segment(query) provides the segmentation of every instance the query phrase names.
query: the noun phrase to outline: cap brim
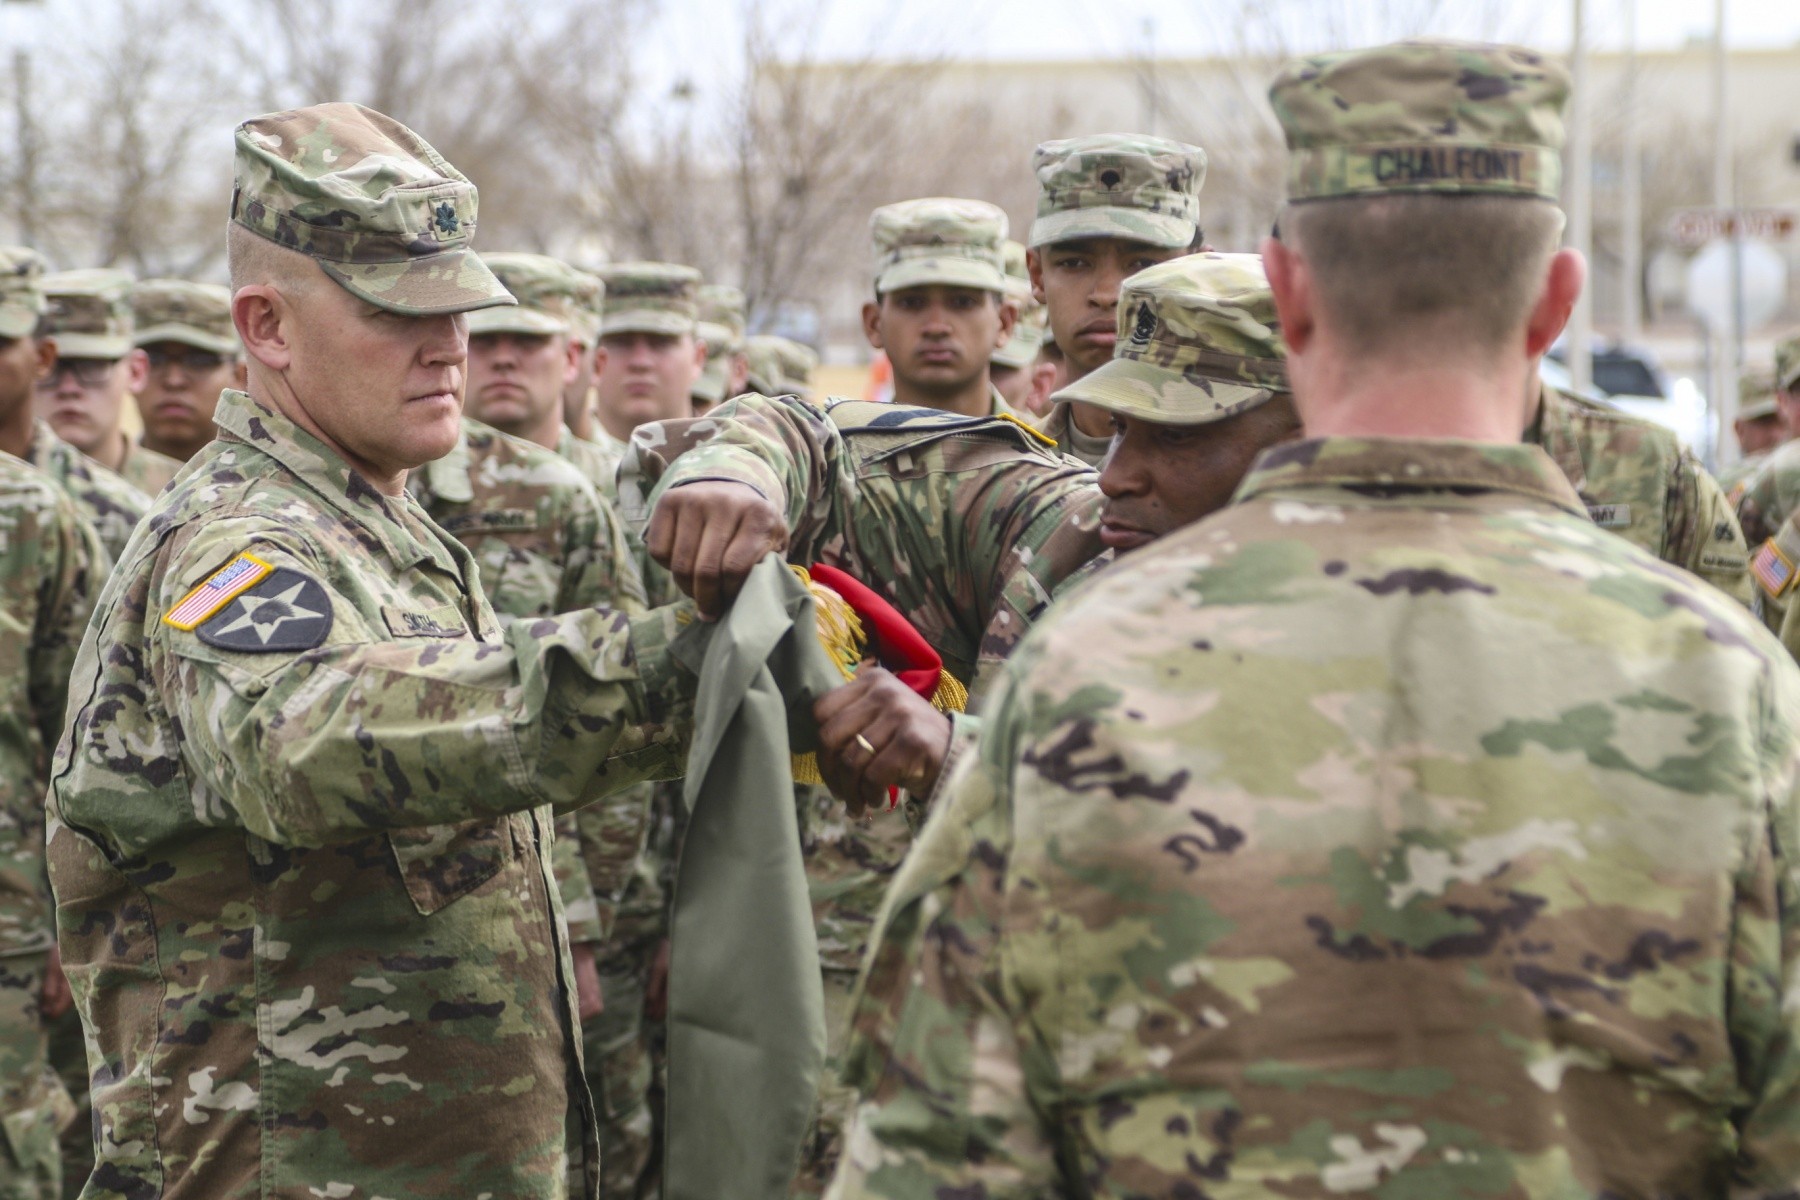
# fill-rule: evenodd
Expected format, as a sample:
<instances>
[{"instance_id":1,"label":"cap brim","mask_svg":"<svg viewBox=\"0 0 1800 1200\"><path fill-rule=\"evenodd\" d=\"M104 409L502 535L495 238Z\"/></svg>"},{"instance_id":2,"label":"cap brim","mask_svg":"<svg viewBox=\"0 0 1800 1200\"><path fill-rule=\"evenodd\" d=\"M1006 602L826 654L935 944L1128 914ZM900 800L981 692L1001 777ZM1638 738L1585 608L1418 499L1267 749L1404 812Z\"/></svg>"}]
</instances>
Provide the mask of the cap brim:
<instances>
[{"instance_id":1,"label":"cap brim","mask_svg":"<svg viewBox=\"0 0 1800 1200\"><path fill-rule=\"evenodd\" d=\"M513 296L476 254L464 247L398 262L365 264L316 260L324 272L352 294L387 311L409 316L435 316L517 304Z\"/></svg>"},{"instance_id":2,"label":"cap brim","mask_svg":"<svg viewBox=\"0 0 1800 1200\"><path fill-rule=\"evenodd\" d=\"M38 327L41 315L39 309L31 305L0 302L0 336L11 338L21 338L33 335Z\"/></svg>"},{"instance_id":3,"label":"cap brim","mask_svg":"<svg viewBox=\"0 0 1800 1200\"><path fill-rule=\"evenodd\" d=\"M240 344L236 338L225 338L188 326L176 324L163 324L138 329L133 337L133 345L140 348L157 343L177 343L223 355L235 355L241 352Z\"/></svg>"},{"instance_id":4,"label":"cap brim","mask_svg":"<svg viewBox=\"0 0 1800 1200\"><path fill-rule=\"evenodd\" d=\"M1198 425L1219 421L1262 405L1276 393L1272 389L1239 383L1193 377L1180 371L1135 359L1115 358L1052 395L1053 402L1076 401L1159 424Z\"/></svg>"},{"instance_id":5,"label":"cap brim","mask_svg":"<svg viewBox=\"0 0 1800 1200\"><path fill-rule=\"evenodd\" d=\"M639 332L676 336L695 333L697 323L692 319L659 310L641 310L624 310L606 315L602 327L602 337L618 333Z\"/></svg>"},{"instance_id":6,"label":"cap brim","mask_svg":"<svg viewBox=\"0 0 1800 1200\"><path fill-rule=\"evenodd\" d=\"M532 335L553 335L571 332L570 322L540 310L516 304L509 307L495 307L471 311L468 320L469 335L510 333Z\"/></svg>"},{"instance_id":7,"label":"cap brim","mask_svg":"<svg viewBox=\"0 0 1800 1200\"><path fill-rule=\"evenodd\" d=\"M878 295L912 287L933 285L961 287L1004 294L1006 287L1006 276L994 266L965 259L934 258L901 262L887 268L876 277L875 288Z\"/></svg>"},{"instance_id":8,"label":"cap brim","mask_svg":"<svg viewBox=\"0 0 1800 1200\"><path fill-rule=\"evenodd\" d=\"M1016 332L1003 347L992 355L991 362L996 365L1018 368L1023 368L1035 360L1044 340L1042 327L1033 326L1028 332Z\"/></svg>"},{"instance_id":9,"label":"cap brim","mask_svg":"<svg viewBox=\"0 0 1800 1200\"><path fill-rule=\"evenodd\" d=\"M1771 399L1757 402L1740 409L1736 415L1737 419L1746 421L1764 419L1779 415L1779 408L1777 402Z\"/></svg>"},{"instance_id":10,"label":"cap brim","mask_svg":"<svg viewBox=\"0 0 1800 1200\"><path fill-rule=\"evenodd\" d=\"M1030 229L1028 246L1032 248L1063 242L1093 238L1111 238L1137 242L1163 248L1185 248L1192 244L1198 230L1196 221L1169 214L1124 207L1091 207L1060 211L1036 218Z\"/></svg>"},{"instance_id":11,"label":"cap brim","mask_svg":"<svg viewBox=\"0 0 1800 1200\"><path fill-rule=\"evenodd\" d=\"M74 333L50 334L55 343L59 358L120 359L129 354L134 347L130 338Z\"/></svg>"}]
</instances>

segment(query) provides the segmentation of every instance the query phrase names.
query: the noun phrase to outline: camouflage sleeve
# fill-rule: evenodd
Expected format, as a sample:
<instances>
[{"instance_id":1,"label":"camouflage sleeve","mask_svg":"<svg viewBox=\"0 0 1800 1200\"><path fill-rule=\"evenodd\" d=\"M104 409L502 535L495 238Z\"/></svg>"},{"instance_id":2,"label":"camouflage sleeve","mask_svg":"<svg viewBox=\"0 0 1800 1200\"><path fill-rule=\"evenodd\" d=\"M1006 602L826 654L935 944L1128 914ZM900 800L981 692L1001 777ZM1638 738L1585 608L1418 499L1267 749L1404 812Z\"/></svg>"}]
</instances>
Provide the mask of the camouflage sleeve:
<instances>
[{"instance_id":1,"label":"camouflage sleeve","mask_svg":"<svg viewBox=\"0 0 1800 1200\"><path fill-rule=\"evenodd\" d=\"M638 427L619 469L620 508L627 522L640 530L646 527L656 498L674 486L707 480L730 480L749 484L781 508L797 544L815 544L828 535L841 508L841 497L853 488L853 471L843 437L821 410L798 398L744 394L701 417L673 420Z\"/></svg>"},{"instance_id":2,"label":"camouflage sleeve","mask_svg":"<svg viewBox=\"0 0 1800 1200\"><path fill-rule=\"evenodd\" d=\"M1731 1045L1738 1062L1756 1067L1738 1081L1748 1104L1738 1112L1739 1149L1730 1195L1738 1198L1791 1197L1800 1173L1800 1016L1791 999L1800 993L1800 771L1795 733L1800 729L1800 689L1794 688L1792 672L1777 672L1762 705L1763 821L1751 823L1745 834L1747 869L1739 878L1727 969L1728 998L1725 1006Z\"/></svg>"},{"instance_id":3,"label":"camouflage sleeve","mask_svg":"<svg viewBox=\"0 0 1800 1200\"><path fill-rule=\"evenodd\" d=\"M1666 538L1670 559L1750 608L1753 600L1745 535L1721 487L1690 452L1683 449L1673 485L1675 492L1668 507Z\"/></svg>"},{"instance_id":4,"label":"camouflage sleeve","mask_svg":"<svg viewBox=\"0 0 1800 1200\"><path fill-rule=\"evenodd\" d=\"M160 566L146 663L182 733L185 754L213 802L202 821L241 826L273 843L314 846L365 835L371 829L449 824L544 805L570 810L637 781L677 774L691 725L692 681L665 651L678 623L671 609L634 619L604 608L509 624L496 642L426 638L378 639L351 605L327 594L334 618L327 642L297 653L226 650L156 618L243 548L317 583L320 577L306 549L261 522L213 521Z\"/></svg>"},{"instance_id":5,"label":"camouflage sleeve","mask_svg":"<svg viewBox=\"0 0 1800 1200\"><path fill-rule=\"evenodd\" d=\"M595 927L600 930L599 941L610 937L621 901L643 853L651 821L655 784L643 783L614 794L574 815L578 832L578 852L583 860L595 907Z\"/></svg>"},{"instance_id":6,"label":"camouflage sleeve","mask_svg":"<svg viewBox=\"0 0 1800 1200\"><path fill-rule=\"evenodd\" d=\"M1763 464L1741 489L1736 508L1741 528L1749 546L1759 546L1775 534L1792 510L1792 501L1784 485L1791 473L1787 468L1787 456L1779 453Z\"/></svg>"},{"instance_id":7,"label":"camouflage sleeve","mask_svg":"<svg viewBox=\"0 0 1800 1200\"><path fill-rule=\"evenodd\" d=\"M1021 1009L1006 978L1011 926L1007 885L1013 841L1009 778L1017 750L1010 694L1003 684L980 731L979 749L948 782L943 801L894 879L855 1000L847 1073L862 1098L830 1196L910 1200L925 1196L979 1196L987 1200L1058 1195L1056 1156L1040 1106L1051 1061L1046 1049L1017 1015Z\"/></svg>"},{"instance_id":8,"label":"camouflage sleeve","mask_svg":"<svg viewBox=\"0 0 1800 1200\"><path fill-rule=\"evenodd\" d=\"M75 650L80 641L88 608L88 543L72 505L46 485L33 483L0 493L0 667L7 695L0 707L0 955L45 949L54 937L44 847L44 794L48 752L59 736Z\"/></svg>"}]
</instances>

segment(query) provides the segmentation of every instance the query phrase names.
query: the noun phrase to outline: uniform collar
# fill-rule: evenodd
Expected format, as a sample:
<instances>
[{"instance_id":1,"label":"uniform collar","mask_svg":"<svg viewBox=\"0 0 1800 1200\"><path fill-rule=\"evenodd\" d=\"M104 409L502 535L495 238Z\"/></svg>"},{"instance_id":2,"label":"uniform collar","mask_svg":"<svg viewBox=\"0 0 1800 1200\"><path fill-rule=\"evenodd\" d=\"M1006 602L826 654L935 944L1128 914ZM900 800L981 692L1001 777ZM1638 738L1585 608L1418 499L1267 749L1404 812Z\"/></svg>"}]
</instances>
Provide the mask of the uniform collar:
<instances>
[{"instance_id":1,"label":"uniform collar","mask_svg":"<svg viewBox=\"0 0 1800 1200\"><path fill-rule=\"evenodd\" d=\"M1568 411L1568 403L1556 389L1540 381L1540 401L1536 418L1526 430L1522 439L1526 444L1541 447L1562 471L1578 492L1585 484L1586 469Z\"/></svg>"},{"instance_id":2,"label":"uniform collar","mask_svg":"<svg viewBox=\"0 0 1800 1200\"><path fill-rule=\"evenodd\" d=\"M432 496L449 503L468 503L474 500L474 490L470 475L471 451L469 441L469 421L465 418L460 425L456 444L448 454L419 468L425 486Z\"/></svg>"},{"instance_id":3,"label":"uniform collar","mask_svg":"<svg viewBox=\"0 0 1800 1200\"><path fill-rule=\"evenodd\" d=\"M338 453L270 405L238 390L224 390L213 418L223 432L274 460L314 491L327 504L381 546L399 570L428 560L453 574L459 574L452 555L440 544L426 545L409 527L429 528L422 512L408 496L390 499L368 483Z\"/></svg>"},{"instance_id":4,"label":"uniform collar","mask_svg":"<svg viewBox=\"0 0 1800 1200\"><path fill-rule=\"evenodd\" d=\"M1389 492L1507 492L1557 507L1586 519L1588 511L1558 465L1539 447L1450 440L1325 438L1282 444L1263 453L1236 493L1237 503L1264 494L1302 489L1330 488L1366 494L1373 487Z\"/></svg>"}]
</instances>

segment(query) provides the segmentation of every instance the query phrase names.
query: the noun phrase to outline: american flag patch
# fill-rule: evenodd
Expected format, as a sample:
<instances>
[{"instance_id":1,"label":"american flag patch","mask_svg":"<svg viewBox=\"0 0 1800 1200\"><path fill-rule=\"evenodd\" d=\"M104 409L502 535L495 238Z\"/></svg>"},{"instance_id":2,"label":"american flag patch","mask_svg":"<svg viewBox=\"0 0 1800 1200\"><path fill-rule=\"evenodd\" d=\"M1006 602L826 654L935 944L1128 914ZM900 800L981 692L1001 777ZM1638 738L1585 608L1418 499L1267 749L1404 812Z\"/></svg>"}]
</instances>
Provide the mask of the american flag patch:
<instances>
[{"instance_id":1,"label":"american flag patch","mask_svg":"<svg viewBox=\"0 0 1800 1200\"><path fill-rule=\"evenodd\" d=\"M234 598L269 574L274 569L269 563L249 553L240 553L237 557L192 590L163 616L163 623L185 631L190 631L216 613Z\"/></svg>"},{"instance_id":2,"label":"american flag patch","mask_svg":"<svg viewBox=\"0 0 1800 1200\"><path fill-rule=\"evenodd\" d=\"M1793 583L1795 576L1795 565L1776 545L1773 538L1764 543L1750 561L1750 571L1764 590L1772 597L1780 597Z\"/></svg>"}]
</instances>

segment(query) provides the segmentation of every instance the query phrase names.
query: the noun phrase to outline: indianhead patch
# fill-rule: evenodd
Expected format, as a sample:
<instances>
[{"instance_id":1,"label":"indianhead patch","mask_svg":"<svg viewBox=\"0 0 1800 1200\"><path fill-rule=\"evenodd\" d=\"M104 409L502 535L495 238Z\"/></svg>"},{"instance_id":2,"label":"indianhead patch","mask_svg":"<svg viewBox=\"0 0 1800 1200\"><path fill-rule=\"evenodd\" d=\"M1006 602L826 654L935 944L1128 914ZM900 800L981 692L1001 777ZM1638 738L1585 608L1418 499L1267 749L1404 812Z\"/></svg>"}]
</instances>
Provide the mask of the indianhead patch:
<instances>
[{"instance_id":1,"label":"indianhead patch","mask_svg":"<svg viewBox=\"0 0 1800 1200\"><path fill-rule=\"evenodd\" d=\"M241 592L196 630L201 641L218 648L244 653L305 651L323 644L333 625L331 601L320 582L289 568L279 568Z\"/></svg>"}]
</instances>

